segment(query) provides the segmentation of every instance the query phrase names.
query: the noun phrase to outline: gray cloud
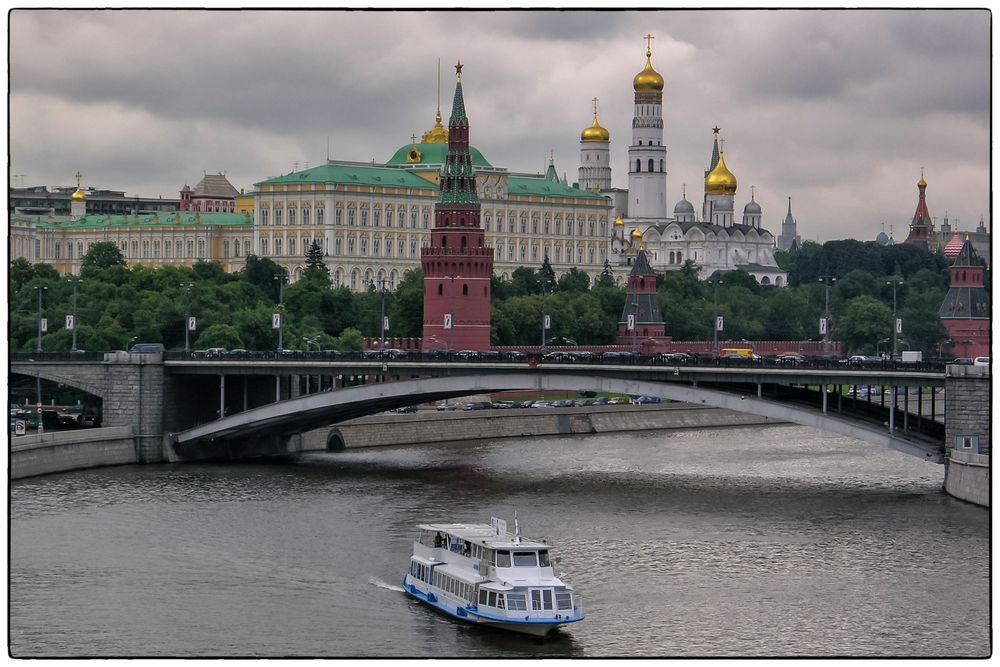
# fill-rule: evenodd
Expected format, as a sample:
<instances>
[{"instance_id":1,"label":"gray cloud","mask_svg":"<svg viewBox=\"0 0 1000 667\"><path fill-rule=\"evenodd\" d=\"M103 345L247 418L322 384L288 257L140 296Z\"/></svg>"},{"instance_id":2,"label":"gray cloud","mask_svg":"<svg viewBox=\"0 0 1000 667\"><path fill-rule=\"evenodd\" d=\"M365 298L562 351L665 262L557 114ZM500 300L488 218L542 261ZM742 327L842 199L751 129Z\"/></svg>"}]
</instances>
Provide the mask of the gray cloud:
<instances>
[{"instance_id":1,"label":"gray cloud","mask_svg":"<svg viewBox=\"0 0 1000 667\"><path fill-rule=\"evenodd\" d=\"M728 164L740 181L736 207L743 208L754 184L766 225L777 230L789 197L806 238L873 237L884 219L903 232L916 204L915 184L924 166L932 215L952 214L972 224L989 211L990 79L990 14L985 10L483 11L359 11L13 10L10 15L10 169L28 184L68 184L78 168L88 184L150 196L176 197L179 187L199 181L202 171L226 171L237 188L325 159L328 136L336 159L385 161L402 145L431 127L437 103L437 60L441 60L441 110L447 122L454 85L454 61L466 63L464 85L474 144L495 164L519 172L542 172L553 150L558 172L576 180L580 131L591 123L592 97L598 97L600 122L611 131L615 186L627 187L626 163L633 111L632 78L645 64L645 34L653 33L653 64L665 79L665 141L668 147L668 209L687 183L687 198L698 205L716 123L724 129Z\"/></svg>"}]
</instances>

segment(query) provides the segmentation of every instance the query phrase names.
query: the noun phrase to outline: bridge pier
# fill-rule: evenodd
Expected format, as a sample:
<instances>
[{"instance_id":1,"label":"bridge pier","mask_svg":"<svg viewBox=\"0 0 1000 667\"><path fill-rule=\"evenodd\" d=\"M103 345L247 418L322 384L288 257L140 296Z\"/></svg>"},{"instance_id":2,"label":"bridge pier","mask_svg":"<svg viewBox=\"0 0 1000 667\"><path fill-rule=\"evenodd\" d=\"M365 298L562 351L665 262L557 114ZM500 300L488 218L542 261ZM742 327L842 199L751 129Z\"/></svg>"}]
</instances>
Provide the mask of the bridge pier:
<instances>
[{"instance_id":1,"label":"bridge pier","mask_svg":"<svg viewBox=\"0 0 1000 667\"><path fill-rule=\"evenodd\" d=\"M945 489L952 496L986 507L990 507L990 456L991 452L990 395L991 368L986 366L949 365L946 369L945 400L945 438L946 456Z\"/></svg>"},{"instance_id":2,"label":"bridge pier","mask_svg":"<svg viewBox=\"0 0 1000 667\"><path fill-rule=\"evenodd\" d=\"M164 461L163 439L164 429L164 400L166 379L161 355L118 353L106 355L104 363L103 426L130 426L135 436L136 460L141 463Z\"/></svg>"}]
</instances>

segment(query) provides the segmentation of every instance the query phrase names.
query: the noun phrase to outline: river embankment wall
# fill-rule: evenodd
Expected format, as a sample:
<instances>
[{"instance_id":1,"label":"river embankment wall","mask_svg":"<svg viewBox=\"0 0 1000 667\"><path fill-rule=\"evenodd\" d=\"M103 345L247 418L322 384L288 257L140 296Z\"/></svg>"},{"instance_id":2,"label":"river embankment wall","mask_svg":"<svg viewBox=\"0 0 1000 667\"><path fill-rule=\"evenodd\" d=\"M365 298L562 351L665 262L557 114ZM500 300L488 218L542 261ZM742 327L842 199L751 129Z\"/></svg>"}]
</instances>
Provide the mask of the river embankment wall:
<instances>
[{"instance_id":1,"label":"river embankment wall","mask_svg":"<svg viewBox=\"0 0 1000 667\"><path fill-rule=\"evenodd\" d=\"M11 442L9 467L11 480L40 475L103 466L137 463L136 440L131 426L122 426L46 433L14 437Z\"/></svg>"},{"instance_id":2,"label":"river embankment wall","mask_svg":"<svg viewBox=\"0 0 1000 667\"><path fill-rule=\"evenodd\" d=\"M765 417L715 408L681 404L648 405L589 408L561 408L423 412L365 417L303 434L302 450L342 449L469 441L503 438L569 436L616 432L777 424L782 423Z\"/></svg>"},{"instance_id":3,"label":"river embankment wall","mask_svg":"<svg viewBox=\"0 0 1000 667\"><path fill-rule=\"evenodd\" d=\"M951 496L985 507L990 507L990 455L981 454L951 449L949 453L945 478L945 491Z\"/></svg>"}]
</instances>

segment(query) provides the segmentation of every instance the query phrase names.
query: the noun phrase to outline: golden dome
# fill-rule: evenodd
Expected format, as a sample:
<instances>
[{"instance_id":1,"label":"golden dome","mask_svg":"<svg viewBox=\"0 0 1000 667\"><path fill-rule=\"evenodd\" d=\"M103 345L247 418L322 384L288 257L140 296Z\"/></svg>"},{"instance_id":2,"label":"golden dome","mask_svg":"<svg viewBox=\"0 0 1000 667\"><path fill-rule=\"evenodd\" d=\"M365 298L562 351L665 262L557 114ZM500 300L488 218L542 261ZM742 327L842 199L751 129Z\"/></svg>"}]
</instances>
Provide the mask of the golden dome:
<instances>
[{"instance_id":1,"label":"golden dome","mask_svg":"<svg viewBox=\"0 0 1000 667\"><path fill-rule=\"evenodd\" d=\"M721 151L719 155L719 160L716 166L705 179L705 193L711 195L735 195L737 188L737 179L727 167L724 160L724 155Z\"/></svg>"},{"instance_id":2,"label":"golden dome","mask_svg":"<svg viewBox=\"0 0 1000 667\"><path fill-rule=\"evenodd\" d=\"M631 238L634 239L642 239L643 235L637 228L634 228L631 233Z\"/></svg>"},{"instance_id":3,"label":"golden dome","mask_svg":"<svg viewBox=\"0 0 1000 667\"><path fill-rule=\"evenodd\" d=\"M436 116L436 121L434 127L422 136L422 144L448 144L448 130L442 126L442 118L439 110Z\"/></svg>"},{"instance_id":4,"label":"golden dome","mask_svg":"<svg viewBox=\"0 0 1000 667\"><path fill-rule=\"evenodd\" d=\"M664 85L664 80L662 76L654 70L651 64L651 51L647 49L647 62L645 68L634 77L633 83L634 91L638 93L645 92L662 92Z\"/></svg>"},{"instance_id":5,"label":"golden dome","mask_svg":"<svg viewBox=\"0 0 1000 667\"><path fill-rule=\"evenodd\" d=\"M614 224L615 227L622 227L624 226L624 222L621 216L619 215L615 220L613 224Z\"/></svg>"},{"instance_id":6,"label":"golden dome","mask_svg":"<svg viewBox=\"0 0 1000 667\"><path fill-rule=\"evenodd\" d=\"M920 179L917 184L919 188L924 188L928 185L924 179L923 174L922 174Z\"/></svg>"},{"instance_id":7,"label":"golden dome","mask_svg":"<svg viewBox=\"0 0 1000 667\"><path fill-rule=\"evenodd\" d=\"M86 201L86 195L82 192L79 187L76 190L71 196L71 201Z\"/></svg>"},{"instance_id":8,"label":"golden dome","mask_svg":"<svg viewBox=\"0 0 1000 667\"><path fill-rule=\"evenodd\" d=\"M581 141L586 142L606 142L610 141L610 135L609 131L600 125L598 121L597 114L595 113L592 125L581 132Z\"/></svg>"}]
</instances>

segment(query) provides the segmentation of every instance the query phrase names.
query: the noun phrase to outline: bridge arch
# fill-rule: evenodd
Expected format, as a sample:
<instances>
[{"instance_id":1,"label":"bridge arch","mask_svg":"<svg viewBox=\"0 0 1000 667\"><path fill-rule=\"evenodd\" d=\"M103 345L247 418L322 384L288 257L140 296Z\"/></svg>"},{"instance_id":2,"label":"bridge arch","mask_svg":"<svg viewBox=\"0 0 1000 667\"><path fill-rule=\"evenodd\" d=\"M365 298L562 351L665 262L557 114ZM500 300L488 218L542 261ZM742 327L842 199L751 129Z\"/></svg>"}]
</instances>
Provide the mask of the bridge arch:
<instances>
[{"instance_id":1,"label":"bridge arch","mask_svg":"<svg viewBox=\"0 0 1000 667\"><path fill-rule=\"evenodd\" d=\"M891 433L884 427L754 396L680 384L593 375L585 376L540 370L534 372L516 373L484 373L408 380L359 386L314 394L270 404L170 435L175 443L278 435L290 435L354 418L416 403L509 390L535 390L549 392L590 390L618 394L655 396L664 399L732 410L812 427L898 450L934 462L944 462L940 444L922 441L899 432Z\"/></svg>"},{"instance_id":2,"label":"bridge arch","mask_svg":"<svg viewBox=\"0 0 1000 667\"><path fill-rule=\"evenodd\" d=\"M40 378L40 379L78 389L98 398L102 398L105 390L105 384L102 379L98 380L88 376L80 374L78 368L66 368L58 366L49 367L43 364L38 364L29 372L19 370L18 366L11 365L11 374L30 379Z\"/></svg>"}]
</instances>

